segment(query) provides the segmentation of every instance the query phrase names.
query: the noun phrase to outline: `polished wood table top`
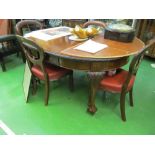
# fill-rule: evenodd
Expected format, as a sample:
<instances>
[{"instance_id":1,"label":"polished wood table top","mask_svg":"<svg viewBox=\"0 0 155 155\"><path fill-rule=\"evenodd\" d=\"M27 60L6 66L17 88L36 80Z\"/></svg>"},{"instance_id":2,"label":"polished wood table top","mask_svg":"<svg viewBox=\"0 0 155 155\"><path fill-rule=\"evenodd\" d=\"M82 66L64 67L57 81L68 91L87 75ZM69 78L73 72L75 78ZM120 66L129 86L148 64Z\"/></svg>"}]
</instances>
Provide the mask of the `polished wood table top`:
<instances>
[{"instance_id":1,"label":"polished wood table top","mask_svg":"<svg viewBox=\"0 0 155 155\"><path fill-rule=\"evenodd\" d=\"M127 43L109 40L110 39L104 39L104 34L102 33L93 38L92 40L94 41L108 45L108 47L95 53L90 53L74 49L74 48L80 44L84 43L82 42L69 40L69 36L65 36L54 39L47 41L41 40L37 38L31 37L30 38L38 44L47 52L51 54L54 54L62 56L67 56L75 58L89 58L93 59L114 58L118 58L128 56L135 54L144 47L144 43L142 41L135 37L135 38L132 43ZM49 29L45 30L43 30L41 31L47 32L51 30Z\"/></svg>"}]
</instances>

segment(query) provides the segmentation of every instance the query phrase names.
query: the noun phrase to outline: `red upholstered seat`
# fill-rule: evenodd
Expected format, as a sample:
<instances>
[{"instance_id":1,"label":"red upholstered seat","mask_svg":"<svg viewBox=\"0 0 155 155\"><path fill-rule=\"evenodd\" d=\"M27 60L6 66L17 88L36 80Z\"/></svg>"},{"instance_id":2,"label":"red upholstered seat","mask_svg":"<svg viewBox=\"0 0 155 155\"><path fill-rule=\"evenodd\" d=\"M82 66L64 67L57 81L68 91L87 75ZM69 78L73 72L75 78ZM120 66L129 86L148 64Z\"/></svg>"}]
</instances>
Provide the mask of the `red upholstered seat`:
<instances>
[{"instance_id":1,"label":"red upholstered seat","mask_svg":"<svg viewBox=\"0 0 155 155\"><path fill-rule=\"evenodd\" d=\"M61 77L70 72L72 71L67 69L62 68L52 65L47 65L46 64L45 69L49 77L49 80L53 80L61 78ZM44 80L44 75L40 68L40 66L36 66L38 65L34 66L31 68L33 74L41 80Z\"/></svg>"},{"instance_id":2,"label":"red upholstered seat","mask_svg":"<svg viewBox=\"0 0 155 155\"><path fill-rule=\"evenodd\" d=\"M119 73L117 73L113 76L106 76L101 80L100 84L100 88L104 88L102 89L112 92L121 92L122 88L123 85L127 77L128 73L128 71L126 71L122 69L121 69ZM132 76L130 82L129 82L127 90L129 91L132 87L134 83L135 77L136 76Z\"/></svg>"}]
</instances>

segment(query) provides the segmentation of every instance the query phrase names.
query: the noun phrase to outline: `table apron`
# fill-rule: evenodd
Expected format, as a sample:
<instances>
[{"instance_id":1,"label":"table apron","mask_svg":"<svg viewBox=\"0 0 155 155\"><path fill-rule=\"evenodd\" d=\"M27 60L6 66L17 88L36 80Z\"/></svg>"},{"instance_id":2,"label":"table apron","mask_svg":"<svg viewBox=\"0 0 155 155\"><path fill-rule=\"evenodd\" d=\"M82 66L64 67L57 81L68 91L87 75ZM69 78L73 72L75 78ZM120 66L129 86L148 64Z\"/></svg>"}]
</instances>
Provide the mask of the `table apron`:
<instances>
[{"instance_id":1,"label":"table apron","mask_svg":"<svg viewBox=\"0 0 155 155\"><path fill-rule=\"evenodd\" d=\"M124 57L117 59L113 59L109 60L103 59L103 61L91 61L93 60L89 61L88 59L88 61L69 59L61 57L53 56L54 55L49 55L49 59L48 60L49 62L58 66L60 66L68 69L77 70L93 72L99 72L109 70L115 69L123 66L128 63L129 57Z\"/></svg>"}]
</instances>

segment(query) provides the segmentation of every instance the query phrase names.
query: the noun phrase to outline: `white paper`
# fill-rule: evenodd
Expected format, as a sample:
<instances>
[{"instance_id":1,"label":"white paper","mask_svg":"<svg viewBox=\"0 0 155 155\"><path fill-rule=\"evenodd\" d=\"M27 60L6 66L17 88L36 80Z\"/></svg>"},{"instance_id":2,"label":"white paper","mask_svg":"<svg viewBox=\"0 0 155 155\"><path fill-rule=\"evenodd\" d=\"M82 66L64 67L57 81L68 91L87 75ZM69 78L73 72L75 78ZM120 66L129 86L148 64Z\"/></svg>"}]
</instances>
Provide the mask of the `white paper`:
<instances>
[{"instance_id":1,"label":"white paper","mask_svg":"<svg viewBox=\"0 0 155 155\"><path fill-rule=\"evenodd\" d=\"M52 36L39 31L40 32L35 31L37 32L32 32L25 35L24 37L29 38L27 37L32 37L42 40L47 41L53 39L54 39L55 36Z\"/></svg>"},{"instance_id":2,"label":"white paper","mask_svg":"<svg viewBox=\"0 0 155 155\"><path fill-rule=\"evenodd\" d=\"M27 63L27 61L26 61L24 73L23 84L23 88L26 102L27 102L29 91L31 80L32 76L31 72Z\"/></svg>"},{"instance_id":3,"label":"white paper","mask_svg":"<svg viewBox=\"0 0 155 155\"><path fill-rule=\"evenodd\" d=\"M69 30L71 30L67 27L58 27L56 28L52 28L45 30L40 30L31 32L24 35L24 37L29 38L27 37L32 37L42 40L46 41L58 38L64 36L70 35L71 34Z\"/></svg>"},{"instance_id":4,"label":"white paper","mask_svg":"<svg viewBox=\"0 0 155 155\"><path fill-rule=\"evenodd\" d=\"M98 43L92 40L89 40L84 43L74 48L75 49L87 52L91 53L95 53L103 49L108 47L108 46L104 44Z\"/></svg>"},{"instance_id":5,"label":"white paper","mask_svg":"<svg viewBox=\"0 0 155 155\"><path fill-rule=\"evenodd\" d=\"M155 68L155 64L151 64L151 67L154 68Z\"/></svg>"}]
</instances>

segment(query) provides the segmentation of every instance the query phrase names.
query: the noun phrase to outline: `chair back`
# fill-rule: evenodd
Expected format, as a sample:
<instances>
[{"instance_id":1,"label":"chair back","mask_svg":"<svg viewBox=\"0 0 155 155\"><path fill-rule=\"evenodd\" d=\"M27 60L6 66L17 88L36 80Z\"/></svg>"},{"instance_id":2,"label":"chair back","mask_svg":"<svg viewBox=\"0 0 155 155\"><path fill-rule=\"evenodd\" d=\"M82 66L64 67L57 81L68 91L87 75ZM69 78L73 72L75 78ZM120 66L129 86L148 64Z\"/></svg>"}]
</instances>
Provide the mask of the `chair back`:
<instances>
[{"instance_id":1,"label":"chair back","mask_svg":"<svg viewBox=\"0 0 155 155\"><path fill-rule=\"evenodd\" d=\"M83 24L84 29L85 28L91 25L99 26L103 28L107 27L105 26L107 25L103 22L99 21L89 21Z\"/></svg>"},{"instance_id":2,"label":"chair back","mask_svg":"<svg viewBox=\"0 0 155 155\"><path fill-rule=\"evenodd\" d=\"M39 68L43 73L45 78L49 77L48 76L47 73L45 69L44 56L45 58L44 54L44 50L38 45L34 42L21 36L17 36L18 39L21 44L22 47L26 57L30 70L32 70L30 69L34 66L38 66Z\"/></svg>"},{"instance_id":3,"label":"chair back","mask_svg":"<svg viewBox=\"0 0 155 155\"><path fill-rule=\"evenodd\" d=\"M155 39L151 39L153 40L150 40L149 44L146 45L139 53L134 56L130 64L127 78L125 82L124 83L123 88L122 86L122 91L125 90L123 91L127 91L127 88L131 78L134 74L135 77L138 70L140 64L143 58L146 51L150 48L155 45Z\"/></svg>"},{"instance_id":4,"label":"chair back","mask_svg":"<svg viewBox=\"0 0 155 155\"><path fill-rule=\"evenodd\" d=\"M19 22L16 24L16 33L19 35L23 36L24 35L24 31L29 32L37 30L42 29L43 26L42 25L39 21L35 20L23 20Z\"/></svg>"}]
</instances>

